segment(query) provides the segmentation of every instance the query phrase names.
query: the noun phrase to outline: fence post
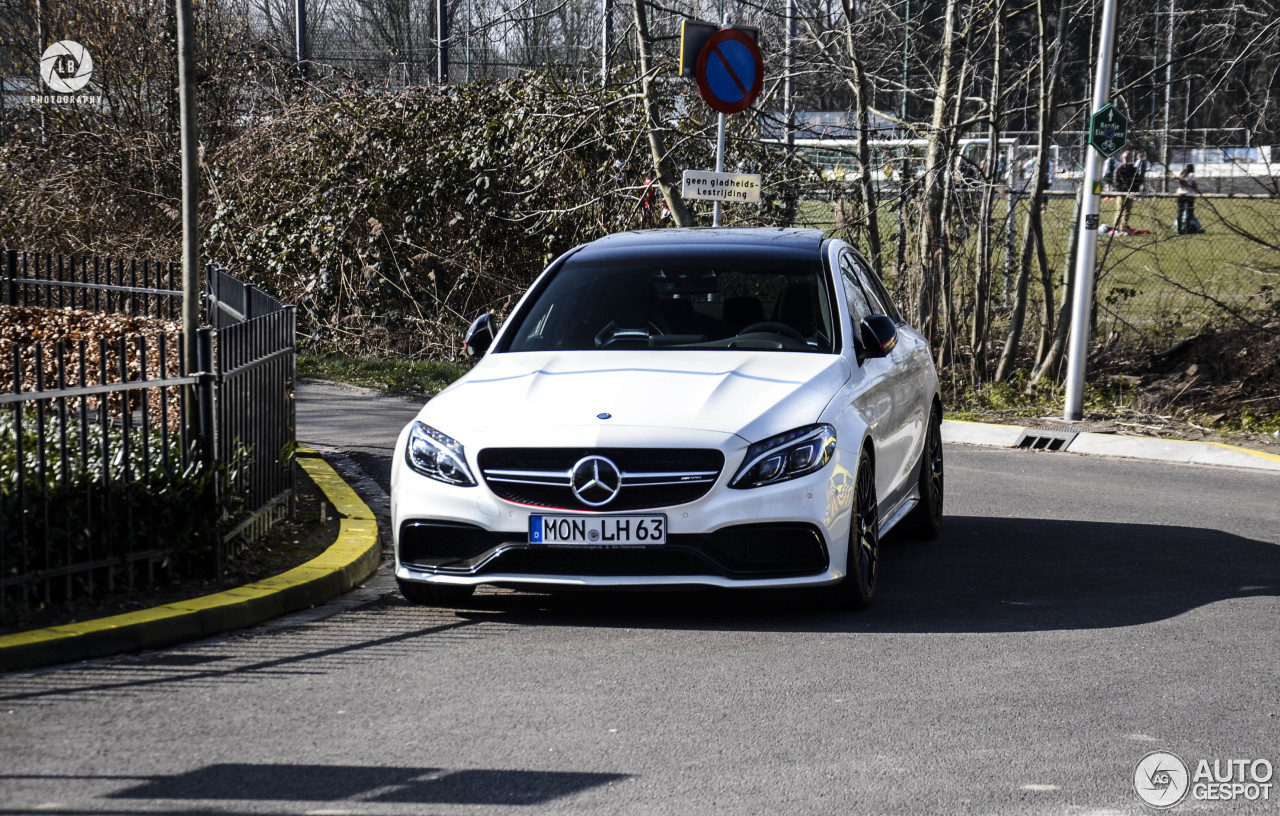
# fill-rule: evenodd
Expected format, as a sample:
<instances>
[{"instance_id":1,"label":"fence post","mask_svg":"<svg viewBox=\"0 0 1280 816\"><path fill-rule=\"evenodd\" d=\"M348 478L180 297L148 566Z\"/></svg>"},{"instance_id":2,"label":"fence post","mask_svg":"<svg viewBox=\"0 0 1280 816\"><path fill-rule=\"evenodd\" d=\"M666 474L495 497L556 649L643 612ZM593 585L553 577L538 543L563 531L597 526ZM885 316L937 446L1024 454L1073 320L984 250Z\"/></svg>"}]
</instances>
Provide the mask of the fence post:
<instances>
[{"instance_id":1,"label":"fence post","mask_svg":"<svg viewBox=\"0 0 1280 816\"><path fill-rule=\"evenodd\" d=\"M220 326L218 311L218 306L221 302L221 280L218 274L216 264L207 261L205 271L205 285L203 295L203 305L205 312L205 321L214 326Z\"/></svg>"},{"instance_id":2,"label":"fence post","mask_svg":"<svg viewBox=\"0 0 1280 816\"><path fill-rule=\"evenodd\" d=\"M18 254L17 250L11 249L6 251L6 275L8 279L8 285L6 288L6 304L10 306L17 306L17 280Z\"/></svg>"},{"instance_id":3,"label":"fence post","mask_svg":"<svg viewBox=\"0 0 1280 816\"><path fill-rule=\"evenodd\" d=\"M208 328L200 328L197 334L197 385L198 436L201 460L207 467L215 463L217 457L215 445L216 439L214 411L214 390L216 383L216 377L212 356L212 330Z\"/></svg>"}]
</instances>

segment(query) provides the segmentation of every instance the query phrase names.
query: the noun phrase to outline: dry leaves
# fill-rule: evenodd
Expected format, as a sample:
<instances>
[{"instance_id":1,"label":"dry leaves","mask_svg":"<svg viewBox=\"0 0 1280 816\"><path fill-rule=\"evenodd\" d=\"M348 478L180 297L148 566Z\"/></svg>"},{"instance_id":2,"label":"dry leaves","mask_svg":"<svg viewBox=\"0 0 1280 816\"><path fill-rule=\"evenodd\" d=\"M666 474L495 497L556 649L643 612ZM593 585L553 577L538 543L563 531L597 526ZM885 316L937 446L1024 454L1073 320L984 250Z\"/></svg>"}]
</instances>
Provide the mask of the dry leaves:
<instances>
[{"instance_id":1,"label":"dry leaves","mask_svg":"<svg viewBox=\"0 0 1280 816\"><path fill-rule=\"evenodd\" d=\"M60 379L68 387L148 380L180 376L180 324L175 321L129 315L29 307L0 306L0 393L47 391L59 388ZM177 388L168 393L170 421L177 422ZM123 397L118 394L108 398L112 416L118 416L123 407ZM161 394L157 390L148 397L153 410L159 411ZM141 392L131 392L129 410L141 405ZM96 410L99 401L90 397L87 406Z\"/></svg>"}]
</instances>

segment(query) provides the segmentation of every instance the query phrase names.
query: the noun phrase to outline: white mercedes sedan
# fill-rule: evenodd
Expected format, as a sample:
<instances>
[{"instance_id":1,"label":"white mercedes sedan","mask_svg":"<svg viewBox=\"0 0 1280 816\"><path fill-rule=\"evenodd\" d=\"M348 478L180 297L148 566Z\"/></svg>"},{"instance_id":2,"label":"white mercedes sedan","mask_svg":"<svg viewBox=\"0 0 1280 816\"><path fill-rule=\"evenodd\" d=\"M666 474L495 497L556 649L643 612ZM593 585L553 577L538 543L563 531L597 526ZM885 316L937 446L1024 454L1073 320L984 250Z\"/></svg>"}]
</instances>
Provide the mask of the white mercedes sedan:
<instances>
[{"instance_id":1,"label":"white mercedes sedan","mask_svg":"<svg viewBox=\"0 0 1280 816\"><path fill-rule=\"evenodd\" d=\"M898 526L926 539L938 534L943 512L943 459L938 381L926 340L905 322L865 260L850 245L810 229L664 229L614 234L569 251L540 275L499 330L489 314L476 319L465 342L475 367L425 405L399 437L391 474L396 576L402 593L411 603L460 604L481 584L545 588L690 586L812 589L812 596L827 608L864 608L876 594L881 535Z\"/></svg>"}]
</instances>

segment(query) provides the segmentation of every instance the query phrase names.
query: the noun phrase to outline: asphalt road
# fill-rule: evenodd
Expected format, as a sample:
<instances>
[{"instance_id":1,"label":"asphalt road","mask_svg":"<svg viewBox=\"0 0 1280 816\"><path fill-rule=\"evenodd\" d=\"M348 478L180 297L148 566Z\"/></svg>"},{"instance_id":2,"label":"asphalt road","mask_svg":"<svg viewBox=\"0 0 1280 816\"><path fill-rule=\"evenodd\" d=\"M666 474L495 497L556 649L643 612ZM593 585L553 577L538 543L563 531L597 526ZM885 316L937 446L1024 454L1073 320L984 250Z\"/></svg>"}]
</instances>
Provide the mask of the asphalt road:
<instances>
[{"instance_id":1,"label":"asphalt road","mask_svg":"<svg viewBox=\"0 0 1280 816\"><path fill-rule=\"evenodd\" d=\"M1134 767L1151 750L1169 750L1188 762L1266 759L1280 767L1280 490L1274 473L948 445L948 504L943 536L933 543L886 541L880 596L872 610L855 614L810 613L794 596L715 593L547 596L486 590L468 610L416 609L391 592L323 619L257 630L172 650L25 675L0 676L0 813L398 814L530 813L751 814L1150 814L1133 789ZM415 410L412 404L304 390L298 411L302 440L351 451L377 475L396 433ZM1171 812L1276 813L1280 790L1266 802L1183 802Z\"/></svg>"}]
</instances>

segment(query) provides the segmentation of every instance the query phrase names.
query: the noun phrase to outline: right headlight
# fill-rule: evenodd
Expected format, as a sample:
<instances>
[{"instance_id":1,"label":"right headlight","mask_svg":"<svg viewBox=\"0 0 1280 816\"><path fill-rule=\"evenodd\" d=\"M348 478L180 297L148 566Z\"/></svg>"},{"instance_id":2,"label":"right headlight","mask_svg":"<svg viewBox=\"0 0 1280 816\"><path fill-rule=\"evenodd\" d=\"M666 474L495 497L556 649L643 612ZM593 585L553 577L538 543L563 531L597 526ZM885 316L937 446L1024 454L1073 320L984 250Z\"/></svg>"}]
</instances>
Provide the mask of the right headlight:
<instances>
[{"instance_id":1,"label":"right headlight","mask_svg":"<svg viewBox=\"0 0 1280 816\"><path fill-rule=\"evenodd\" d=\"M473 486L477 484L466 463L463 447L460 443L443 433L419 421L414 421L411 426L406 449L406 460L411 469L430 478L457 486Z\"/></svg>"},{"instance_id":2,"label":"right headlight","mask_svg":"<svg viewBox=\"0 0 1280 816\"><path fill-rule=\"evenodd\" d=\"M742 466L728 485L733 488L753 488L797 478L815 472L825 466L833 457L836 445L836 432L833 426L823 423L798 428L753 444L749 447Z\"/></svg>"}]
</instances>

